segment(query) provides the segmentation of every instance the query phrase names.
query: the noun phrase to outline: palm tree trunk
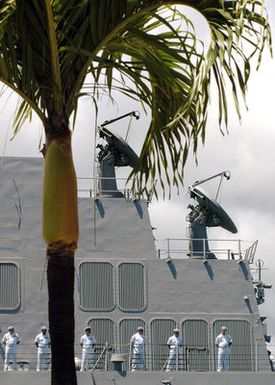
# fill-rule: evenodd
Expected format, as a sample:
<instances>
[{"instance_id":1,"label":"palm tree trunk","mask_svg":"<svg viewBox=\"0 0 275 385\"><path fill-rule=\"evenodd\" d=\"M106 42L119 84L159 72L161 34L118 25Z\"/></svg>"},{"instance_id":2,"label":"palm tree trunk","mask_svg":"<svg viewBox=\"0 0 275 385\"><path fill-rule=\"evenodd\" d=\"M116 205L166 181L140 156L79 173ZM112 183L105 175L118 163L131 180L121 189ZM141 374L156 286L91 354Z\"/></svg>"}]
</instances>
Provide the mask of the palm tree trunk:
<instances>
[{"instance_id":1,"label":"palm tree trunk","mask_svg":"<svg viewBox=\"0 0 275 385\"><path fill-rule=\"evenodd\" d=\"M77 383L74 359L74 280L74 253L72 252L48 248L48 266L47 270L48 282L49 305L48 309L49 313L49 327L51 335L52 357L51 385L76 385Z\"/></svg>"},{"instance_id":2,"label":"palm tree trunk","mask_svg":"<svg viewBox=\"0 0 275 385\"><path fill-rule=\"evenodd\" d=\"M77 189L77 184L71 149L71 133L67 129L62 135L47 137L47 145L45 157L43 201L43 237L47 244L48 265L47 269L49 304L48 302L49 328L51 337L52 357L51 385L77 385L74 358L74 254L77 246L78 234Z\"/></svg>"}]
</instances>

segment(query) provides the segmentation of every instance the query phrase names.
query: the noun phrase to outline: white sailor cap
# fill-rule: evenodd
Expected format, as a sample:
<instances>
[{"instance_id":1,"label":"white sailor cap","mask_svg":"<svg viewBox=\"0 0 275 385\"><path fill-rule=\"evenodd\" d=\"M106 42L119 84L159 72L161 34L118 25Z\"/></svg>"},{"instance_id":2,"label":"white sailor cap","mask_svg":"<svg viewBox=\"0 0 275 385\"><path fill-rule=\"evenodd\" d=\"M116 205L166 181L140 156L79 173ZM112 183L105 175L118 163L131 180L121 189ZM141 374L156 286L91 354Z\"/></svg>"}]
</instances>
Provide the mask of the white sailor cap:
<instances>
[{"instance_id":1,"label":"white sailor cap","mask_svg":"<svg viewBox=\"0 0 275 385\"><path fill-rule=\"evenodd\" d=\"M84 329L84 331L91 330L91 327L90 326L86 326Z\"/></svg>"},{"instance_id":2,"label":"white sailor cap","mask_svg":"<svg viewBox=\"0 0 275 385\"><path fill-rule=\"evenodd\" d=\"M47 327L44 325L43 324L40 328L40 330L47 330Z\"/></svg>"},{"instance_id":3,"label":"white sailor cap","mask_svg":"<svg viewBox=\"0 0 275 385\"><path fill-rule=\"evenodd\" d=\"M144 331L144 327L140 326L139 327L138 325L137 330L141 330Z\"/></svg>"},{"instance_id":4,"label":"white sailor cap","mask_svg":"<svg viewBox=\"0 0 275 385\"><path fill-rule=\"evenodd\" d=\"M179 332L181 331L177 328L173 329L174 334L175 332Z\"/></svg>"},{"instance_id":5,"label":"white sailor cap","mask_svg":"<svg viewBox=\"0 0 275 385\"><path fill-rule=\"evenodd\" d=\"M227 330L227 327L226 326L222 326L221 329L222 330Z\"/></svg>"},{"instance_id":6,"label":"white sailor cap","mask_svg":"<svg viewBox=\"0 0 275 385\"><path fill-rule=\"evenodd\" d=\"M8 326L8 330L13 330L14 328L14 326L10 325L12 326Z\"/></svg>"}]
</instances>

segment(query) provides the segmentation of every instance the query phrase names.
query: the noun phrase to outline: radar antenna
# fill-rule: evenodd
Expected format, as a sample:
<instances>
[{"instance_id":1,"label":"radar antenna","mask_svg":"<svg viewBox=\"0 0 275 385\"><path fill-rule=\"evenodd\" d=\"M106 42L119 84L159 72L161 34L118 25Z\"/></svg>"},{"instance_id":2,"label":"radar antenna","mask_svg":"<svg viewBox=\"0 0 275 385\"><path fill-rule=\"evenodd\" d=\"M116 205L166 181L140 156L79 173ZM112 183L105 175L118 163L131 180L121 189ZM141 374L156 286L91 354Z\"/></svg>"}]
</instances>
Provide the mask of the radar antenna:
<instances>
[{"instance_id":1,"label":"radar antenna","mask_svg":"<svg viewBox=\"0 0 275 385\"><path fill-rule=\"evenodd\" d=\"M237 229L234 223L225 211L219 204L217 200L221 187L223 178L230 180L230 172L224 171L220 173L200 181L195 182L189 189L190 197L196 200L198 204L196 206L190 205L188 207L191 211L186 219L190 222L189 231L190 229L190 243L189 247L190 251L190 257L197 258L216 259L215 254L210 251L208 243L207 227L221 227L232 233L237 233ZM217 177L221 177L215 199L211 199L208 195L208 193L201 188L196 187L202 184Z\"/></svg>"},{"instance_id":2,"label":"radar antenna","mask_svg":"<svg viewBox=\"0 0 275 385\"><path fill-rule=\"evenodd\" d=\"M102 138L108 143L104 144L98 144L97 146L100 150L97 158L99 162L99 190L101 195L116 197L123 197L122 193L118 191L117 187L115 171L115 167L122 167L129 166L133 168L137 165L139 158L132 148L128 145L126 141L118 135L110 130L106 126L117 121L129 116L139 119L139 111L133 111L117 118L105 122L98 127L99 135Z\"/></svg>"}]
</instances>

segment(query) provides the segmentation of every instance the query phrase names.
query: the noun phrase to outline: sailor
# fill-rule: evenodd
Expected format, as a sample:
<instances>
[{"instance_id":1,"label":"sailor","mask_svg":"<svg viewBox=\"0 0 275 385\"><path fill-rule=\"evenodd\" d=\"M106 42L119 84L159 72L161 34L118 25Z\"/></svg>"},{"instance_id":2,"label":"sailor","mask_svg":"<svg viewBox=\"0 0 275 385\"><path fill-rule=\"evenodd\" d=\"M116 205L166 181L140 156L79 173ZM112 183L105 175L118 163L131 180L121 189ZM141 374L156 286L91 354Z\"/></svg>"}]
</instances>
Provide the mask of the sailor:
<instances>
[{"instance_id":1,"label":"sailor","mask_svg":"<svg viewBox=\"0 0 275 385\"><path fill-rule=\"evenodd\" d=\"M49 369L50 357L50 350L49 350L51 343L50 335L47 330L47 326L43 326L40 328L41 332L35 337L34 341L35 345L37 348L37 364L36 368L37 372L44 370L46 371Z\"/></svg>"},{"instance_id":2,"label":"sailor","mask_svg":"<svg viewBox=\"0 0 275 385\"><path fill-rule=\"evenodd\" d=\"M144 370L145 366L145 344L144 329L141 325L137 327L137 332L132 336L130 340L131 358L131 371Z\"/></svg>"},{"instance_id":3,"label":"sailor","mask_svg":"<svg viewBox=\"0 0 275 385\"><path fill-rule=\"evenodd\" d=\"M273 371L275 371L275 359L270 350L267 350L270 363L271 369Z\"/></svg>"},{"instance_id":4,"label":"sailor","mask_svg":"<svg viewBox=\"0 0 275 385\"><path fill-rule=\"evenodd\" d=\"M229 371L229 363L230 347L232 344L232 337L228 334L226 326L222 326L221 329L221 333L216 337L215 344L217 346L218 350L218 360L217 371L220 372L225 372Z\"/></svg>"},{"instance_id":5,"label":"sailor","mask_svg":"<svg viewBox=\"0 0 275 385\"><path fill-rule=\"evenodd\" d=\"M182 346L182 339L180 335L180 330L176 328L173 331L174 334L168 339L167 343L169 350L169 356L167 361L166 370L167 371L169 371L178 370L179 356L180 347Z\"/></svg>"},{"instance_id":6,"label":"sailor","mask_svg":"<svg viewBox=\"0 0 275 385\"><path fill-rule=\"evenodd\" d=\"M15 330L14 326L9 326L8 328L8 332L4 335L2 340L2 344L5 345L5 354L4 367L4 371L8 370L12 371L16 370L17 366L16 357L16 351L17 343L18 345L21 341L21 340L20 336L15 332ZM12 362L12 366L11 367L9 366L10 362Z\"/></svg>"},{"instance_id":7,"label":"sailor","mask_svg":"<svg viewBox=\"0 0 275 385\"><path fill-rule=\"evenodd\" d=\"M93 368L94 363L95 359L94 354L94 350L96 342L96 340L95 336L91 335L91 328L92 327L88 326L84 329L85 333L80 339L80 344L82 348L82 355L80 371L84 371L85 369L92 370Z\"/></svg>"}]
</instances>

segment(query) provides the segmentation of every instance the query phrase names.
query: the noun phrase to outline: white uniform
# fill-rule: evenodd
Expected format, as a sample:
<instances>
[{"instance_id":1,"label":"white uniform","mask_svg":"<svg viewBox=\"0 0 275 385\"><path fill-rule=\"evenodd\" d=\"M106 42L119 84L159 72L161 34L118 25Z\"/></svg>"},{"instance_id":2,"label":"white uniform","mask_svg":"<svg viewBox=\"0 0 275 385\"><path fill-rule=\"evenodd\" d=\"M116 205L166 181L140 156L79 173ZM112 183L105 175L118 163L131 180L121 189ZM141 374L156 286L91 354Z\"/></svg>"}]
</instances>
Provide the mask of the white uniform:
<instances>
[{"instance_id":1,"label":"white uniform","mask_svg":"<svg viewBox=\"0 0 275 385\"><path fill-rule=\"evenodd\" d=\"M5 346L5 354L4 367L4 371L8 370L8 369L12 371L16 370L17 366L16 359L16 348L17 344L21 342L21 338L20 337L17 333L14 332L12 333L9 332L4 335L2 342ZM12 366L10 369L9 364L12 360Z\"/></svg>"},{"instance_id":2,"label":"white uniform","mask_svg":"<svg viewBox=\"0 0 275 385\"><path fill-rule=\"evenodd\" d=\"M178 365L179 359L179 354L180 348L182 345L182 340L181 336L172 335L169 339L168 338L167 345L171 347L170 348L169 357L167 362L166 371L171 371L176 370Z\"/></svg>"},{"instance_id":3,"label":"white uniform","mask_svg":"<svg viewBox=\"0 0 275 385\"><path fill-rule=\"evenodd\" d=\"M272 372L273 371L275 371L275 359L273 355L270 355L269 358Z\"/></svg>"},{"instance_id":4,"label":"white uniform","mask_svg":"<svg viewBox=\"0 0 275 385\"><path fill-rule=\"evenodd\" d=\"M131 338L130 343L132 356L131 357L131 371L142 370L144 370L145 366L145 339L144 335L137 332Z\"/></svg>"},{"instance_id":5,"label":"white uniform","mask_svg":"<svg viewBox=\"0 0 275 385\"><path fill-rule=\"evenodd\" d=\"M232 343L232 338L229 334L225 333L225 335L221 334L216 337L215 344L218 348L218 362L217 371L220 372L225 372L229 371L229 364L230 346Z\"/></svg>"},{"instance_id":6,"label":"white uniform","mask_svg":"<svg viewBox=\"0 0 275 385\"><path fill-rule=\"evenodd\" d=\"M80 343L82 347L82 353L81 366L80 371L84 371L86 367L89 370L91 370L95 360L94 357L94 345L96 344L96 340L94 336L84 334L80 339Z\"/></svg>"},{"instance_id":7,"label":"white uniform","mask_svg":"<svg viewBox=\"0 0 275 385\"><path fill-rule=\"evenodd\" d=\"M37 365L36 370L39 371L44 370L48 370L49 368L50 356L50 352L49 348L51 342L49 333L47 331L44 335L41 331L35 338L34 341L38 348L37 351Z\"/></svg>"}]
</instances>

